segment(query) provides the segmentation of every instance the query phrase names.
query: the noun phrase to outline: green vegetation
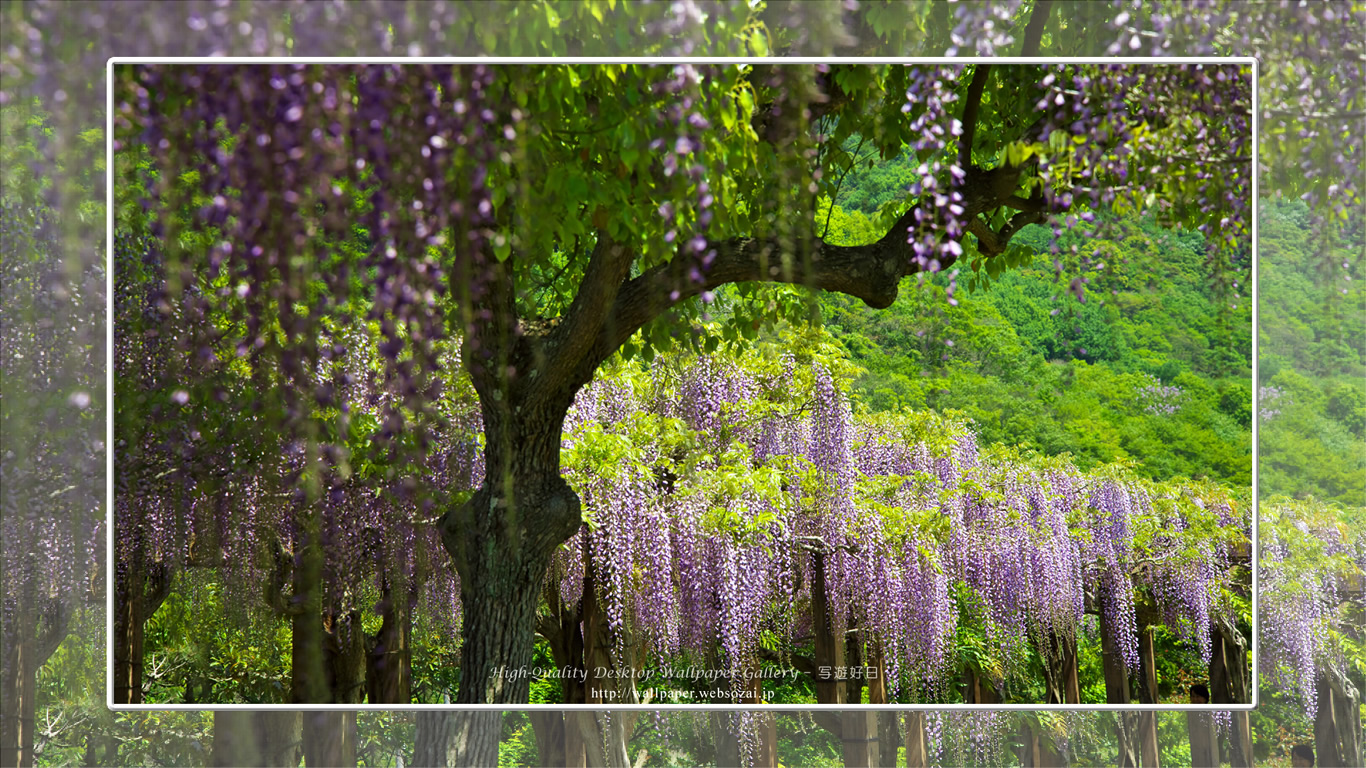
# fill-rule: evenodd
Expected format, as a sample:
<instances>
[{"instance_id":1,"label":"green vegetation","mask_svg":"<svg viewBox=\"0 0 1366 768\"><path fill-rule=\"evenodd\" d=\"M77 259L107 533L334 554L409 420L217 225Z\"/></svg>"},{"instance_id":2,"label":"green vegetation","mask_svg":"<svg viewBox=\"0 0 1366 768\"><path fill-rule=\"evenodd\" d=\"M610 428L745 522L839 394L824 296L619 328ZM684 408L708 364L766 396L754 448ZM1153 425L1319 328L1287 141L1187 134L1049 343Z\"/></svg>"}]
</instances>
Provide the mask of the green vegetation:
<instances>
[{"instance_id":1,"label":"green vegetation","mask_svg":"<svg viewBox=\"0 0 1366 768\"><path fill-rule=\"evenodd\" d=\"M1107 222L1109 239L1085 242L1095 255L1083 304L1056 281L1048 229L1032 225L1015 238L1030 251L1031 263L993 278L989 290L964 290L968 275L959 274L954 307L945 299L951 276L941 274L915 290L904 290L894 307L874 312L846 295L826 294L821 299L826 322L864 372L855 381L855 395L870 410L916 409L959 410L973 420L983 443L1018 445L1052 455L1068 453L1080 468L1129 460L1138 473L1151 478L1202 477L1242 486L1251 484L1251 430L1254 413L1250 333L1252 305L1245 286L1216 287L1199 233L1166 230L1149 218ZM1261 492L1314 497L1356 506L1366 501L1359 481L1366 468L1366 291L1334 274L1306 278L1314 247L1306 206L1267 199L1261 208L1260 295ZM817 217L829 216L828 238L841 243L862 243L879 231L877 216L890 214L907 169L900 159L856 170L843 181L833 212L824 206ZM1063 253L1084 240L1075 234L1058 242ZM1341 243L1344 258L1360 242Z\"/></svg>"}]
</instances>

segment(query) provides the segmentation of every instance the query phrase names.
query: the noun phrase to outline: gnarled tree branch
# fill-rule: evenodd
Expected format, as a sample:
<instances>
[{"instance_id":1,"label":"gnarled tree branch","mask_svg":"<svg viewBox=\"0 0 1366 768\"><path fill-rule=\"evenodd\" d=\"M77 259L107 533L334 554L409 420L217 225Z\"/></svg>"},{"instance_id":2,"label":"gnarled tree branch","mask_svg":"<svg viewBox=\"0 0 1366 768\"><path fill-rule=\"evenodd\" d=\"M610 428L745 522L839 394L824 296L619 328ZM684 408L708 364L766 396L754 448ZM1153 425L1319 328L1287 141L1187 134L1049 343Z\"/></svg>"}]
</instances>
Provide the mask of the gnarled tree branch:
<instances>
[{"instance_id":1,"label":"gnarled tree branch","mask_svg":"<svg viewBox=\"0 0 1366 768\"><path fill-rule=\"evenodd\" d=\"M963 107L962 118L963 127L959 142L959 166L965 169L971 166L971 156L980 107L982 94L991 71L990 65L976 64Z\"/></svg>"},{"instance_id":2,"label":"gnarled tree branch","mask_svg":"<svg viewBox=\"0 0 1366 768\"><path fill-rule=\"evenodd\" d=\"M627 248L611 239L606 232L600 231L573 302L565 313L561 322L547 336L542 347L545 353L544 371L534 371L536 376L529 384L533 396L569 373L590 349L610 314L618 292L629 273L634 254Z\"/></svg>"},{"instance_id":3,"label":"gnarled tree branch","mask_svg":"<svg viewBox=\"0 0 1366 768\"><path fill-rule=\"evenodd\" d=\"M1051 0L1036 0L1024 35L1021 56L1026 57L1038 57L1043 31L1051 13L1053 4Z\"/></svg>"}]
</instances>

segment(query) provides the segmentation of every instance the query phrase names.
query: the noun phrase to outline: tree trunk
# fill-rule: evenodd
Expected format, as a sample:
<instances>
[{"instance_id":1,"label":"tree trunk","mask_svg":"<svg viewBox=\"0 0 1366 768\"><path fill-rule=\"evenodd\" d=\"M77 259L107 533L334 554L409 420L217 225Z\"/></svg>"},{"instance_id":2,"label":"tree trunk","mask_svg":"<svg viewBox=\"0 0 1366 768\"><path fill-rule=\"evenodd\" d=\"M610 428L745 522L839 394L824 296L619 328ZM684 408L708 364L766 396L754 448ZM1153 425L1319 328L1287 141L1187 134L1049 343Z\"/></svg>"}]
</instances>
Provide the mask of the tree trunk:
<instances>
[{"instance_id":1,"label":"tree trunk","mask_svg":"<svg viewBox=\"0 0 1366 768\"><path fill-rule=\"evenodd\" d=\"M982 677L980 673L975 667L967 666L964 670L964 682L965 686L964 697L965 703L972 704L995 704L1000 703L1000 697L991 682Z\"/></svg>"},{"instance_id":2,"label":"tree trunk","mask_svg":"<svg viewBox=\"0 0 1366 768\"><path fill-rule=\"evenodd\" d=\"M537 764L543 768L552 768L569 765L566 732L565 713L557 711L533 710L528 712L537 745Z\"/></svg>"},{"instance_id":3,"label":"tree trunk","mask_svg":"<svg viewBox=\"0 0 1366 768\"><path fill-rule=\"evenodd\" d=\"M396 589L385 579L379 609L383 622L377 634L370 640L366 658L366 695L370 704L411 704L411 626L410 595L406 588Z\"/></svg>"},{"instance_id":4,"label":"tree trunk","mask_svg":"<svg viewBox=\"0 0 1366 768\"><path fill-rule=\"evenodd\" d=\"M116 578L114 606L114 625L112 642L113 668L113 700L115 704L142 704L142 679L143 655L142 640L143 614L141 597L144 592L142 570L136 563L129 563L123 574L116 567L116 574L123 578Z\"/></svg>"},{"instance_id":5,"label":"tree trunk","mask_svg":"<svg viewBox=\"0 0 1366 768\"><path fill-rule=\"evenodd\" d=\"M925 726L925 711L907 711L905 728L906 754L906 762L907 768L928 768L929 762Z\"/></svg>"},{"instance_id":6,"label":"tree trunk","mask_svg":"<svg viewBox=\"0 0 1366 768\"><path fill-rule=\"evenodd\" d=\"M776 723L776 713L769 711L756 714L760 718L758 740L754 757L753 768L778 768L777 748L778 742Z\"/></svg>"},{"instance_id":7,"label":"tree trunk","mask_svg":"<svg viewBox=\"0 0 1366 768\"><path fill-rule=\"evenodd\" d=\"M1040 654L1046 693L1046 704L1080 704L1079 681L1077 667L1077 650L1075 637L1064 637L1056 633L1050 633L1045 647L1040 649Z\"/></svg>"},{"instance_id":8,"label":"tree trunk","mask_svg":"<svg viewBox=\"0 0 1366 768\"><path fill-rule=\"evenodd\" d=\"M19 687L19 698L17 708L19 717L18 750L18 768L31 768L34 764L34 738L36 726L36 679L41 663L38 659L37 639L31 636L23 639L20 652L21 656Z\"/></svg>"},{"instance_id":9,"label":"tree trunk","mask_svg":"<svg viewBox=\"0 0 1366 768\"><path fill-rule=\"evenodd\" d=\"M300 543L301 551L294 565L292 603L289 609L293 631L291 697L297 703L359 704L365 693L366 663L365 641L359 610L342 615L322 610L322 552L316 544L316 516L305 512L304 535ZM357 764L356 712L314 711L302 714L302 746L306 765L346 768Z\"/></svg>"},{"instance_id":10,"label":"tree trunk","mask_svg":"<svg viewBox=\"0 0 1366 768\"><path fill-rule=\"evenodd\" d=\"M573 712L568 711L561 713L564 723L565 757L563 764L566 768L586 768L588 749L585 742L585 738L575 719L578 715L589 714L582 712Z\"/></svg>"},{"instance_id":11,"label":"tree trunk","mask_svg":"<svg viewBox=\"0 0 1366 768\"><path fill-rule=\"evenodd\" d=\"M560 475L560 455L564 417L578 387L561 382L551 395L528 395L530 384L513 388L500 368L490 381L488 371L472 371L481 402L486 442L484 484L465 505L447 511L441 521L442 541L460 574L463 612L461 674L457 703L526 703L529 698L529 676L504 674L505 670L530 669L541 587L551 556L582 524L579 498ZM496 761L496 751L483 756Z\"/></svg>"},{"instance_id":12,"label":"tree trunk","mask_svg":"<svg viewBox=\"0 0 1366 768\"><path fill-rule=\"evenodd\" d=\"M32 635L28 612L17 608L12 612L7 611L4 620L0 662L0 703L5 704L0 709L0 766L13 766L18 764L20 755L21 712L20 670L26 663L28 653L24 647L24 638Z\"/></svg>"},{"instance_id":13,"label":"tree trunk","mask_svg":"<svg viewBox=\"0 0 1366 768\"><path fill-rule=\"evenodd\" d=\"M497 766L498 748L502 727L502 711L479 710L475 711L418 711L416 718L416 740L413 768L457 768L463 766Z\"/></svg>"},{"instance_id":14,"label":"tree trunk","mask_svg":"<svg viewBox=\"0 0 1366 768\"><path fill-rule=\"evenodd\" d=\"M844 700L848 703L859 705L863 703L865 683L863 677L865 669L861 643L861 633L855 631L857 624L852 614L847 620L847 630L845 634L845 687Z\"/></svg>"},{"instance_id":15,"label":"tree trunk","mask_svg":"<svg viewBox=\"0 0 1366 768\"><path fill-rule=\"evenodd\" d=\"M874 714L879 749L876 765L886 768L895 768L899 738L899 725L895 712L881 711ZM888 703L887 683L886 679L887 673L881 645L874 641L868 645L868 660L869 678L867 683L869 705L882 705Z\"/></svg>"},{"instance_id":16,"label":"tree trunk","mask_svg":"<svg viewBox=\"0 0 1366 768\"><path fill-rule=\"evenodd\" d=\"M4 670L1 674L0 703L6 705L0 715L4 725L0 729L0 765L32 766L35 759L34 747L37 682L38 671L55 652L68 633L71 611L60 595L32 600L28 606L16 607L0 636L5 642Z\"/></svg>"},{"instance_id":17,"label":"tree trunk","mask_svg":"<svg viewBox=\"0 0 1366 768\"><path fill-rule=\"evenodd\" d=\"M216 710L213 714L213 740L210 764L214 768L231 768L245 766L259 766L263 768L296 768L303 756L302 730L303 712L258 711L254 712Z\"/></svg>"},{"instance_id":18,"label":"tree trunk","mask_svg":"<svg viewBox=\"0 0 1366 768\"><path fill-rule=\"evenodd\" d=\"M595 712L583 710L565 712L566 730L571 729L578 734L579 742L583 749L584 755L584 765L590 768L605 768L608 764L608 759L605 752L599 723Z\"/></svg>"},{"instance_id":19,"label":"tree trunk","mask_svg":"<svg viewBox=\"0 0 1366 768\"><path fill-rule=\"evenodd\" d=\"M1020 730L1021 752L1019 757L1022 768L1062 768L1066 764L1062 757L1051 744L1045 741L1036 724L1024 721Z\"/></svg>"},{"instance_id":20,"label":"tree trunk","mask_svg":"<svg viewBox=\"0 0 1366 768\"><path fill-rule=\"evenodd\" d=\"M306 766L324 766L328 768L354 768L357 764L357 717L355 711L312 711L303 713L302 740Z\"/></svg>"},{"instance_id":21,"label":"tree trunk","mask_svg":"<svg viewBox=\"0 0 1366 768\"><path fill-rule=\"evenodd\" d=\"M1314 726L1315 739L1316 765L1322 768L1342 768L1359 764L1361 731L1359 722L1360 696L1352 697L1345 695L1349 683L1343 679L1332 680L1321 670L1316 685L1317 709Z\"/></svg>"},{"instance_id":22,"label":"tree trunk","mask_svg":"<svg viewBox=\"0 0 1366 768\"><path fill-rule=\"evenodd\" d=\"M35 624L29 610L17 609L8 630L6 653L8 663L4 676L3 702L7 705L1 715L4 721L3 742L0 746L0 765L25 767L33 765L33 732L35 716L33 697L36 668L34 661L36 655Z\"/></svg>"},{"instance_id":23,"label":"tree trunk","mask_svg":"<svg viewBox=\"0 0 1366 768\"><path fill-rule=\"evenodd\" d=\"M136 553L132 562L128 563L125 578L116 578L113 643L114 687L114 703L119 704L143 704L144 629L146 620L154 615L169 594L173 577L168 564L161 562L144 569L140 553Z\"/></svg>"},{"instance_id":24,"label":"tree trunk","mask_svg":"<svg viewBox=\"0 0 1366 768\"><path fill-rule=\"evenodd\" d=\"M317 523L316 515L300 511L301 527L305 532L296 544L297 550L293 565L292 594L288 610L291 621L291 702L305 704L331 703L332 699L328 668L322 607L322 553L317 543Z\"/></svg>"},{"instance_id":25,"label":"tree trunk","mask_svg":"<svg viewBox=\"0 0 1366 768\"><path fill-rule=\"evenodd\" d=\"M614 710L594 713L599 732L603 734L604 753L606 758L606 768L631 768L628 746L638 712Z\"/></svg>"}]
</instances>

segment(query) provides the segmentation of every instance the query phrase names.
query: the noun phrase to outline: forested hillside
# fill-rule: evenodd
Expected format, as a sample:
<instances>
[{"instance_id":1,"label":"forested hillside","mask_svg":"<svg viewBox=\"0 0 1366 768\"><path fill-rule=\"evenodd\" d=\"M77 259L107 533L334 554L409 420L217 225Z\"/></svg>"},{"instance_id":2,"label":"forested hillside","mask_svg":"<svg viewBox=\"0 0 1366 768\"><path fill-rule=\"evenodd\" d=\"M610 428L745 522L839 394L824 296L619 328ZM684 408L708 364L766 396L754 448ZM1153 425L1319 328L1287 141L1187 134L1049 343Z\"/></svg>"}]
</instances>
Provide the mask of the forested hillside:
<instances>
[{"instance_id":1,"label":"forested hillside","mask_svg":"<svg viewBox=\"0 0 1366 768\"><path fill-rule=\"evenodd\" d=\"M904 290L894 307L876 312L845 296L827 294L821 302L826 321L863 371L854 384L857 399L869 410L958 409L972 419L983 441L1025 446L1049 454L1070 453L1081 468L1119 460L1134 461L1136 472L1153 478L1206 477L1244 486L1251 483L1251 426L1254 406L1251 354L1252 308L1247 286L1216 286L1199 233L1166 230L1150 218L1109 221L1098 238L1066 233L1059 245L1064 255L1076 244L1093 255L1083 304L1056 280L1049 230L1033 225L1016 237L1033 263L986 279L991 287L969 290L970 271L937 275L918 290ZM1335 290L1335 276L1316 284L1300 276L1315 247L1303 203L1262 203L1260 267L1267 290L1261 293L1262 491L1360 504L1366 417L1366 362L1363 358L1363 290ZM913 173L906 155L883 164L860 165L843 179L833 212L826 208L829 239L850 243L864 242L881 230L878 218L897 215L895 193ZM1320 341L1311 347L1291 342L1308 332Z\"/></svg>"}]
</instances>

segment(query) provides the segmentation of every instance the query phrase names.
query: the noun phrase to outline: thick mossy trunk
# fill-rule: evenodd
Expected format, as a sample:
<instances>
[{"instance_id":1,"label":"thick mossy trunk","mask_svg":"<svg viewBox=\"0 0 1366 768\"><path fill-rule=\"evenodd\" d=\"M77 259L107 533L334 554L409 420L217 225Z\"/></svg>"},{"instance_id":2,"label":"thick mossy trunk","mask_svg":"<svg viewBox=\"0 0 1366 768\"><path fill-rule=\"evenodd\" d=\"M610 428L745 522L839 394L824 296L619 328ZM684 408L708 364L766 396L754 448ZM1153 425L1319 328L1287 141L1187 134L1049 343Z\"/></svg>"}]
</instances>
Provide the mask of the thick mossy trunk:
<instances>
[{"instance_id":1,"label":"thick mossy trunk","mask_svg":"<svg viewBox=\"0 0 1366 768\"><path fill-rule=\"evenodd\" d=\"M553 552L581 525L579 498L560 476L559 459L563 416L572 396L548 411L509 413L507 408L484 408L486 445L484 486L462 507L448 511L441 523L443 543L461 575L462 631L461 681L457 703L526 703L529 698L529 675L509 673L531 667L538 607L543 578Z\"/></svg>"}]
</instances>

